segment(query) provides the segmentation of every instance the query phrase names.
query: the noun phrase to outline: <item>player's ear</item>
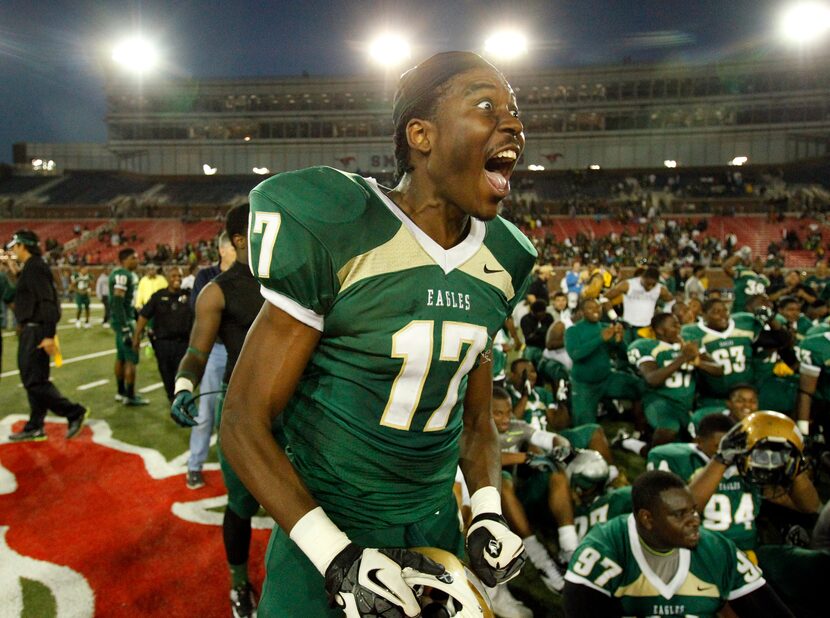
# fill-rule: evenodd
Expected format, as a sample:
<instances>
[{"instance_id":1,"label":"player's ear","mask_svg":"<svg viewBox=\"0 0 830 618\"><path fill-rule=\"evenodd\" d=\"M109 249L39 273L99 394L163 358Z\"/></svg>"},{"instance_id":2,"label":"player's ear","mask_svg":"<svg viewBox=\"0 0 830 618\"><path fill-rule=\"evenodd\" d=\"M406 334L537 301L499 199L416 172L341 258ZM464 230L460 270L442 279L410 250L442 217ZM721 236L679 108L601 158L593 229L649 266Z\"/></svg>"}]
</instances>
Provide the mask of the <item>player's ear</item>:
<instances>
[{"instance_id":1,"label":"player's ear","mask_svg":"<svg viewBox=\"0 0 830 618\"><path fill-rule=\"evenodd\" d=\"M406 134L407 140L410 150L418 152L423 155L428 155L431 149L431 143L430 138L433 127L432 123L424 119L413 118L407 123L406 130Z\"/></svg>"},{"instance_id":2,"label":"player's ear","mask_svg":"<svg viewBox=\"0 0 830 618\"><path fill-rule=\"evenodd\" d=\"M636 516L637 521L646 529L650 531L653 527L654 520L651 512L645 509L641 509L637 511Z\"/></svg>"}]
</instances>

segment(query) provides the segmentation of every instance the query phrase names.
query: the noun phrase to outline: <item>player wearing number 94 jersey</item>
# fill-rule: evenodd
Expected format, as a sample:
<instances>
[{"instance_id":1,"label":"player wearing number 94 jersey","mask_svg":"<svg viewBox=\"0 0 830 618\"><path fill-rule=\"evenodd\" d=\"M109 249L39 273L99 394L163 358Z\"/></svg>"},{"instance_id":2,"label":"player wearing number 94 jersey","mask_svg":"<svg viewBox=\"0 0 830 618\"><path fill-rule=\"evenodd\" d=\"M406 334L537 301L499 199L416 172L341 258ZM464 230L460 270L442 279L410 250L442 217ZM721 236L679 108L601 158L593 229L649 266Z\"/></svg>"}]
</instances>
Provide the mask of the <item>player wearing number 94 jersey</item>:
<instances>
[{"instance_id":1,"label":"player wearing number 94 jersey","mask_svg":"<svg viewBox=\"0 0 830 618\"><path fill-rule=\"evenodd\" d=\"M692 496L682 480L671 472L649 471L638 477L632 488L633 514L617 516L606 524L592 528L574 553L565 576L564 603L567 618L622 616L683 616L714 617L727 601L739 617L761 616L788 617L793 616L765 581L759 569L729 539L701 527Z\"/></svg>"},{"instance_id":2,"label":"player wearing number 94 jersey","mask_svg":"<svg viewBox=\"0 0 830 618\"><path fill-rule=\"evenodd\" d=\"M230 384L221 430L223 449L245 484L280 525L272 535L259 616L342 615L326 608L326 596L350 616L413 616L419 611L404 581L407 571L424 562L401 548L432 545L460 555L463 546L452 489L459 462L471 493L472 521L466 543L471 568L488 587L516 575L524 559L522 540L508 529L501 515L499 449L490 409L492 382L489 352L493 338L524 293L536 254L531 244L514 226L497 216L498 205L509 191L508 179L525 143L514 94L500 72L474 53L448 52L433 57L403 75L395 98L396 156L400 181L392 191L354 174L321 167L276 175L257 186L250 195L250 264L268 302L250 331ZM266 427L277 413L288 445L284 452L274 444Z\"/></svg>"}]
</instances>

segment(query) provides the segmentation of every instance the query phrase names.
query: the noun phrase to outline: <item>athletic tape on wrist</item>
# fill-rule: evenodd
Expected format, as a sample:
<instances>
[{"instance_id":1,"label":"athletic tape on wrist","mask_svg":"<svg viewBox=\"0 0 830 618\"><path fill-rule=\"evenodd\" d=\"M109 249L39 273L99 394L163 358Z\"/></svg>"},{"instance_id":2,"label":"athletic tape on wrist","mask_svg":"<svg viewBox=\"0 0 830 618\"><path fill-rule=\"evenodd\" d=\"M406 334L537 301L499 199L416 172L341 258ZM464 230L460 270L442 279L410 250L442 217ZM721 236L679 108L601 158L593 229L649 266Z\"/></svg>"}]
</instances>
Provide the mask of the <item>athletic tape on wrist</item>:
<instances>
[{"instance_id":1,"label":"athletic tape on wrist","mask_svg":"<svg viewBox=\"0 0 830 618\"><path fill-rule=\"evenodd\" d=\"M182 391L186 391L192 393L194 389L194 384L190 379L183 377L178 377L175 382L174 389L174 393L177 394Z\"/></svg>"},{"instance_id":2,"label":"athletic tape on wrist","mask_svg":"<svg viewBox=\"0 0 830 618\"><path fill-rule=\"evenodd\" d=\"M578 545L578 536L574 525L560 526L558 533L560 549L567 552L575 550Z\"/></svg>"},{"instance_id":3,"label":"athletic tape on wrist","mask_svg":"<svg viewBox=\"0 0 830 618\"><path fill-rule=\"evenodd\" d=\"M803 435L805 436L809 435L809 421L805 420L798 420L797 423L798 428Z\"/></svg>"},{"instance_id":4,"label":"athletic tape on wrist","mask_svg":"<svg viewBox=\"0 0 830 618\"><path fill-rule=\"evenodd\" d=\"M210 356L206 353L192 346L187 347L187 352L192 354L201 360L205 360Z\"/></svg>"},{"instance_id":5,"label":"athletic tape on wrist","mask_svg":"<svg viewBox=\"0 0 830 618\"><path fill-rule=\"evenodd\" d=\"M321 574L325 577L327 568L331 562L351 541L327 516L321 507L317 507L304 515L291 529L289 536L310 560Z\"/></svg>"},{"instance_id":6,"label":"athletic tape on wrist","mask_svg":"<svg viewBox=\"0 0 830 618\"><path fill-rule=\"evenodd\" d=\"M501 501L500 493L497 488L492 486L479 488L471 497L471 503L472 519L483 513L495 513L502 516Z\"/></svg>"}]
</instances>

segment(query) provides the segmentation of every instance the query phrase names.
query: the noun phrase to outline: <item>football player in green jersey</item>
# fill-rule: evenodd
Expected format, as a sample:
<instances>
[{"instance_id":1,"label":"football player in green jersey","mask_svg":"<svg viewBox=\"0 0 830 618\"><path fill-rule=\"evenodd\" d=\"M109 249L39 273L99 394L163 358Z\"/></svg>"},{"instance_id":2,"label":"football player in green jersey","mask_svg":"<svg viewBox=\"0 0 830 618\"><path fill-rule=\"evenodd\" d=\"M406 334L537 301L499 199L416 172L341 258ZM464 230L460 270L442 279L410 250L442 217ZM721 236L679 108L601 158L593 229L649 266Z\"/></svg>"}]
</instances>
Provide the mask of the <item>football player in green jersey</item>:
<instances>
[{"instance_id":1,"label":"football player in green jersey","mask_svg":"<svg viewBox=\"0 0 830 618\"><path fill-rule=\"evenodd\" d=\"M597 450L609 463L613 463L613 457L608 439L600 426L594 422L576 427L571 427L570 417L566 403L568 387L566 375L560 375L553 394L544 388L537 386L537 372L532 362L521 358L512 362L508 381L505 386L511 398L515 418L525 421L537 429L557 432L570 441L574 448Z\"/></svg>"},{"instance_id":2,"label":"football player in green jersey","mask_svg":"<svg viewBox=\"0 0 830 618\"><path fill-rule=\"evenodd\" d=\"M760 510L762 497L782 506L804 513L816 514L821 505L817 492L806 470L799 469L803 440L791 419L779 413L762 411L749 415L723 433L731 421L727 416L711 415L702 421L698 440L699 450L710 459L700 470L694 470L689 478L689 486L699 510L703 513L705 527L722 532L745 551L755 550L757 542L754 520Z\"/></svg>"},{"instance_id":3,"label":"football player in green jersey","mask_svg":"<svg viewBox=\"0 0 830 618\"><path fill-rule=\"evenodd\" d=\"M759 401L757 389L751 384L737 384L731 389L724 406L707 406L699 408L692 413L688 431L692 437L696 437L703 419L711 414L719 414L729 417L733 425L759 409Z\"/></svg>"},{"instance_id":4,"label":"football player in green jersey","mask_svg":"<svg viewBox=\"0 0 830 618\"><path fill-rule=\"evenodd\" d=\"M764 273L764 262L760 255L751 260L751 250L747 247L743 247L740 251L726 260L722 266L725 274L733 279L733 292L734 298L732 306L732 313L745 311L747 299L752 296L764 294L771 283Z\"/></svg>"},{"instance_id":5,"label":"football player in green jersey","mask_svg":"<svg viewBox=\"0 0 830 618\"><path fill-rule=\"evenodd\" d=\"M737 383L752 382L753 372L753 344L762 327L761 322L750 313L738 313L730 317L725 302L719 299L710 299L703 304L703 321L685 326L680 330L683 341L696 342L701 350L707 353L723 370L720 375L701 373L698 390L700 405L716 405L727 396L732 386Z\"/></svg>"},{"instance_id":6,"label":"football player in green jersey","mask_svg":"<svg viewBox=\"0 0 830 618\"><path fill-rule=\"evenodd\" d=\"M497 214L525 140L514 94L500 71L470 52L439 53L402 76L395 98L393 117L399 183L390 191L370 179L324 167L277 174L251 191L250 266L267 301L249 332L229 385L220 431L225 455L246 487L277 521L268 551L266 577L259 608L259 617L362 615L416 615L420 609L405 576L409 569L441 575L441 568L402 547L432 546L460 554L463 545L452 488L459 463L471 495L472 520L466 536L466 552L471 568L488 587L515 577L526 558L520 537L511 531L501 514L501 465L497 434L491 415L492 384L489 343L524 294L537 253L526 237ZM289 448L280 449L271 432L272 417L279 417Z\"/></svg>"},{"instance_id":7,"label":"football player in green jersey","mask_svg":"<svg viewBox=\"0 0 830 618\"><path fill-rule=\"evenodd\" d=\"M802 340L796 348L796 354L800 363L799 371L800 375L796 409L797 425L804 436L810 435L812 418L812 409L815 405L825 412L830 401L830 373L826 370L830 365L830 331L809 336Z\"/></svg>"},{"instance_id":8,"label":"football player in green jersey","mask_svg":"<svg viewBox=\"0 0 830 618\"><path fill-rule=\"evenodd\" d=\"M578 544L592 527L605 522L618 515L631 512L630 486L612 486L610 482L620 482L617 471L598 452L591 450L580 450L568 463L564 471L556 470L551 475L551 490L550 506L558 527L559 559L565 563L569 561Z\"/></svg>"},{"instance_id":9,"label":"football player in green jersey","mask_svg":"<svg viewBox=\"0 0 830 618\"><path fill-rule=\"evenodd\" d=\"M494 387L492 409L493 419L499 434L502 467L513 469L520 465L526 465L533 471L528 478L518 479L507 469L502 470L502 505L506 519L512 528L522 539L531 561L539 572L543 582L551 592L559 593L564 585L563 576L544 546L534 534L528 513L544 512L550 515L548 508L553 495L551 480L561 454L570 454L570 444L554 433L537 429L526 422L513 417L510 395L503 389ZM548 455L553 451L557 453L553 459Z\"/></svg>"},{"instance_id":10,"label":"football player in green jersey","mask_svg":"<svg viewBox=\"0 0 830 618\"><path fill-rule=\"evenodd\" d=\"M659 313L653 317L651 323L656 339L639 339L631 343L628 350L629 361L638 368L648 387L643 397L644 411L647 419L654 431L652 438L652 446L674 441L687 427L695 393L695 373L697 368L711 375L722 375L723 367L717 364L707 355L700 351L696 342L684 342L680 337L681 326L677 318L671 313Z\"/></svg>"},{"instance_id":11,"label":"football player in green jersey","mask_svg":"<svg viewBox=\"0 0 830 618\"><path fill-rule=\"evenodd\" d=\"M564 609L566 618L625 616L691 616L714 618L727 601L740 617L792 617L791 613L764 579L759 569L729 539L701 527L694 500L682 479L673 473L656 470L646 472L637 478L632 488L632 514L620 516L591 530L574 553L565 576Z\"/></svg>"},{"instance_id":12,"label":"football player in green jersey","mask_svg":"<svg viewBox=\"0 0 830 618\"><path fill-rule=\"evenodd\" d=\"M136 321L133 303L139 277L134 273L138 266L138 257L134 249L126 248L119 251L118 258L120 265L109 274L109 294L111 310L110 324L115 334L116 353L115 372L118 391L115 397L116 401L132 406L148 405L148 401L134 392L139 354L133 350L132 343Z\"/></svg>"},{"instance_id":13,"label":"football player in green jersey","mask_svg":"<svg viewBox=\"0 0 830 618\"><path fill-rule=\"evenodd\" d=\"M85 265L80 267L78 271L73 273L71 279L71 288L74 292L75 296L75 302L77 310L75 323L77 328L81 328L82 324L85 328L90 328L90 288L91 278L88 271L88 267ZM83 323L81 321L82 312L85 319Z\"/></svg>"}]
</instances>

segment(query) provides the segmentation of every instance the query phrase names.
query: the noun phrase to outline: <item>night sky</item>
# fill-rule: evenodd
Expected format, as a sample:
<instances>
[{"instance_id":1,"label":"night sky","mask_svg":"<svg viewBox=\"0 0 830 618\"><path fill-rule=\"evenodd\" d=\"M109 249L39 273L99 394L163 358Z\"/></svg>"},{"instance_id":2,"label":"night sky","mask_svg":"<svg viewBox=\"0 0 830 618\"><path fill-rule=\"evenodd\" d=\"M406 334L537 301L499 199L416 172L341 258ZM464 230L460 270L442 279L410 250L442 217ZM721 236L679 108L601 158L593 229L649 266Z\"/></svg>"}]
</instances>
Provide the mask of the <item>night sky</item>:
<instances>
[{"instance_id":1,"label":"night sky","mask_svg":"<svg viewBox=\"0 0 830 618\"><path fill-rule=\"evenodd\" d=\"M480 50L487 32L510 24L528 33L532 52L522 61L526 66L539 67L620 63L626 56L636 63L670 60L698 61L763 56L781 51L774 30L775 16L784 3L780 0L593 0L553 1L487 0L323 1L243 2L239 1L161 2L0 0L0 162L11 162L11 144L18 141L43 142L104 142L105 136L104 74L112 41L138 27L157 39L163 47L167 73L190 77L233 77L278 75L357 75L379 70L366 62L365 44L384 27L405 32L413 44L413 63L435 52L450 49Z\"/></svg>"}]
</instances>

